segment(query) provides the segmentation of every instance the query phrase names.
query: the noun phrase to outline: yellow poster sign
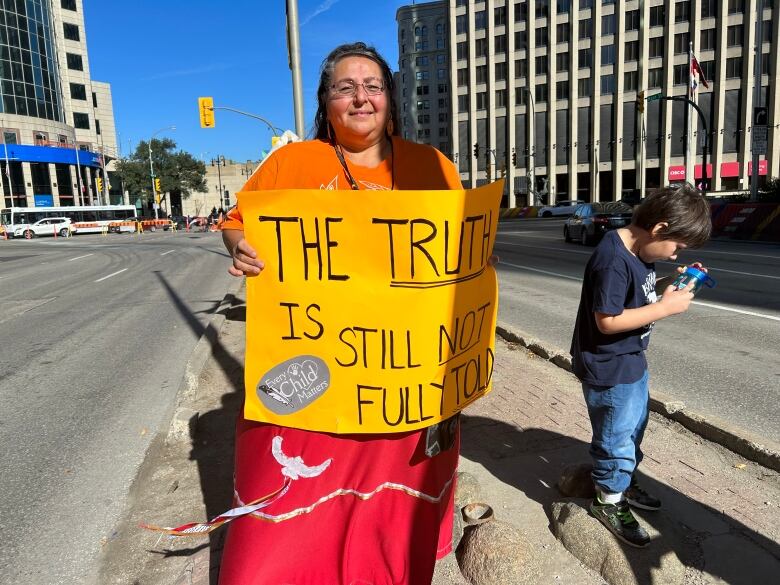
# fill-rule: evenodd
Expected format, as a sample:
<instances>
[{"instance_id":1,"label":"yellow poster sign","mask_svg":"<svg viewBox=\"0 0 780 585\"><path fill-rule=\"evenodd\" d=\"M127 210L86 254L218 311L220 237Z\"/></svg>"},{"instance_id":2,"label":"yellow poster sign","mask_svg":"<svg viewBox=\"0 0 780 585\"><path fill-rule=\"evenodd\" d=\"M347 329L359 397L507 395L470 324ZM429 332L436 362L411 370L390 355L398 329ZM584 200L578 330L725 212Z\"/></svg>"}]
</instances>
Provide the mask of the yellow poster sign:
<instances>
[{"instance_id":1,"label":"yellow poster sign","mask_svg":"<svg viewBox=\"0 0 780 585\"><path fill-rule=\"evenodd\" d=\"M238 193L238 206L244 220L245 236L266 265L260 276L247 278L246 418L297 428L337 433L390 433L423 428L450 417L491 390L497 309L497 274L489 261L494 246L503 181L470 191L358 191L290 190Z\"/></svg>"}]
</instances>

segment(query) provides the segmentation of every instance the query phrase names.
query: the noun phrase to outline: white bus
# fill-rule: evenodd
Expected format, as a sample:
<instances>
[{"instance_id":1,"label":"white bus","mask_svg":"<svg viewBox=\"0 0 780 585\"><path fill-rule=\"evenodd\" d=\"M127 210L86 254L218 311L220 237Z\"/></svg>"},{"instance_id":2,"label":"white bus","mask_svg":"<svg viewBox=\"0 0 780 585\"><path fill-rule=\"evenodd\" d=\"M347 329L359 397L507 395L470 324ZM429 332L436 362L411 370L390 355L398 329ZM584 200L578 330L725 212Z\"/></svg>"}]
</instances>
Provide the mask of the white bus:
<instances>
[{"instance_id":1,"label":"white bus","mask_svg":"<svg viewBox=\"0 0 780 585\"><path fill-rule=\"evenodd\" d=\"M71 219L74 233L100 233L108 229L108 225L113 222L123 221L136 216L137 211L134 205L108 205L106 206L59 206L37 207L13 207L0 209L0 223L6 231L9 237L13 237L14 232L18 229L34 223L39 220L51 217L66 217Z\"/></svg>"}]
</instances>

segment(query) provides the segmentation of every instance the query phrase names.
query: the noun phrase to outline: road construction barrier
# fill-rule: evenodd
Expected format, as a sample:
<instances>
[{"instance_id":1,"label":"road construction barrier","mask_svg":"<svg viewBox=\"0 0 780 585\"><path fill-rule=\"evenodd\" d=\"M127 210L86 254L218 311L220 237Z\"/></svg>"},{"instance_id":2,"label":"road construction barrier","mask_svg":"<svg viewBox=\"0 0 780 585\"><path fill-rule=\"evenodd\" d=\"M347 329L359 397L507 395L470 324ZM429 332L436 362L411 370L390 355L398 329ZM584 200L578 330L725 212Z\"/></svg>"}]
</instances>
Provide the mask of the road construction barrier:
<instances>
[{"instance_id":1,"label":"road construction barrier","mask_svg":"<svg viewBox=\"0 0 780 585\"><path fill-rule=\"evenodd\" d=\"M780 241L780 205L773 203L717 203L712 205L712 217L713 235L729 237L735 239L742 239L766 241Z\"/></svg>"}]
</instances>

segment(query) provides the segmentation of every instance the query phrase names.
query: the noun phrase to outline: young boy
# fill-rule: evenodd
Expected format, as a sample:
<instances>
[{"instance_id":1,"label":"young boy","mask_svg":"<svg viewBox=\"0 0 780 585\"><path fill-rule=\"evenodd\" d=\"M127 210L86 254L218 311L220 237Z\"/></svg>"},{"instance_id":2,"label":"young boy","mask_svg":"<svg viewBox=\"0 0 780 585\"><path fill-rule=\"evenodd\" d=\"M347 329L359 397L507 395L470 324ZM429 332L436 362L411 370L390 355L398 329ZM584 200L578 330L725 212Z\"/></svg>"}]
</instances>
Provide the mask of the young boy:
<instances>
[{"instance_id":1,"label":"young boy","mask_svg":"<svg viewBox=\"0 0 780 585\"><path fill-rule=\"evenodd\" d=\"M621 540L632 546L643 547L650 543L649 535L632 514L629 505L648 510L658 510L662 503L637 486L634 473L643 456L640 446L648 418L648 369L645 353L654 322L687 310L693 297L692 284L681 290L657 282L654 261L675 260L680 249L700 247L709 239L711 229L710 208L705 198L691 186L663 188L649 196L635 209L631 225L606 233L587 264L571 349L573 371L581 381L593 432L590 450L593 461L592 475L597 494L590 506L590 512ZM656 284L663 294L659 301L656 295Z\"/></svg>"}]
</instances>

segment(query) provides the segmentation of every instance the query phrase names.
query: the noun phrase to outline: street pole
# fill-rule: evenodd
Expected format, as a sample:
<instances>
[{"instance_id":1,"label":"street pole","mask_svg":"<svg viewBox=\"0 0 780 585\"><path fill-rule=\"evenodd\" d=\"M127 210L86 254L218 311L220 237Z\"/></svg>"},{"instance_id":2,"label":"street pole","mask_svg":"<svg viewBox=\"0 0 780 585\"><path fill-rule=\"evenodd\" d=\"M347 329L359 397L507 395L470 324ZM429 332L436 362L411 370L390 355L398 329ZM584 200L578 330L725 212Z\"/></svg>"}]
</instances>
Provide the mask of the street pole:
<instances>
[{"instance_id":1,"label":"street pole","mask_svg":"<svg viewBox=\"0 0 780 585\"><path fill-rule=\"evenodd\" d=\"M81 170L79 155L79 150L75 141L75 134L74 136L74 152L76 159L77 171L78 197L78 205L84 205L84 195L82 183Z\"/></svg>"},{"instance_id":2,"label":"street pole","mask_svg":"<svg viewBox=\"0 0 780 585\"><path fill-rule=\"evenodd\" d=\"M148 143L148 153L150 168L150 176L154 211L155 213L155 219L159 219L159 203L155 186L155 176L153 166L151 143L154 137L161 132L168 130L176 130L176 126L168 126L160 129L154 132L151 136Z\"/></svg>"},{"instance_id":3,"label":"street pole","mask_svg":"<svg viewBox=\"0 0 780 585\"><path fill-rule=\"evenodd\" d=\"M252 118L259 120L265 123L269 128L273 134L278 136L282 134L282 131L266 119L258 115L239 110L234 108L221 106L215 106L209 109L213 110L223 110L232 112L236 113Z\"/></svg>"},{"instance_id":4,"label":"street pole","mask_svg":"<svg viewBox=\"0 0 780 585\"><path fill-rule=\"evenodd\" d=\"M761 106L762 55L763 41L763 0L757 0L757 8L756 49L754 80L754 111L752 127L755 133L756 127L755 110ZM751 136L752 169L750 180L750 197L751 201L758 201L759 153L759 149L755 145L752 133Z\"/></svg>"},{"instance_id":5,"label":"street pole","mask_svg":"<svg viewBox=\"0 0 780 585\"><path fill-rule=\"evenodd\" d=\"M297 0L287 0L287 28L288 44L289 66L292 72L293 88L294 110L296 126L296 132L299 138L303 139L305 132L303 109L302 86L302 78L300 58L300 48Z\"/></svg>"},{"instance_id":6,"label":"street pole","mask_svg":"<svg viewBox=\"0 0 780 585\"><path fill-rule=\"evenodd\" d=\"M535 103L532 93L528 87L524 85L523 89L527 92L531 105L531 112L528 135L529 137L529 142L527 150L528 154L527 159L527 171L529 175L529 184L528 188L529 200L528 204L532 206L536 204L535 189L535 131Z\"/></svg>"},{"instance_id":7,"label":"street pole","mask_svg":"<svg viewBox=\"0 0 780 585\"><path fill-rule=\"evenodd\" d=\"M218 173L218 180L219 202L219 208L223 208L223 200L224 194L223 187L221 179L221 167L224 163L225 159L223 155L218 155L216 161L216 165ZM215 164L215 160L213 159L211 160L212 166Z\"/></svg>"},{"instance_id":8,"label":"street pole","mask_svg":"<svg viewBox=\"0 0 780 585\"><path fill-rule=\"evenodd\" d=\"M700 107L694 102L686 97L680 96L662 96L658 97L652 96L647 101L652 101L652 99L661 99L669 101L680 101L688 104L696 110L702 123L704 130L703 159L703 170L702 174L704 179L702 186L702 194L706 195L707 190L709 186L707 180L707 163L709 144L709 134L706 119Z\"/></svg>"}]
</instances>

